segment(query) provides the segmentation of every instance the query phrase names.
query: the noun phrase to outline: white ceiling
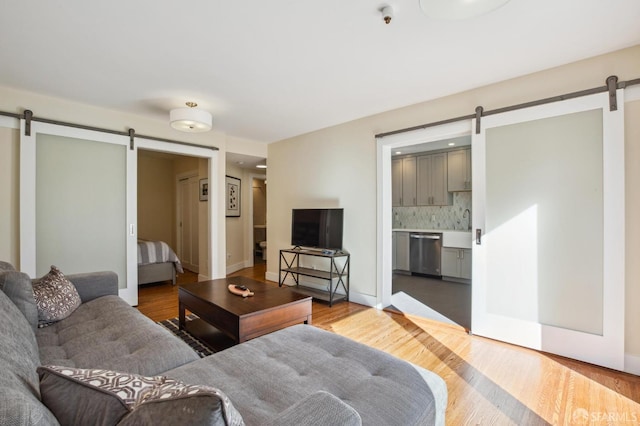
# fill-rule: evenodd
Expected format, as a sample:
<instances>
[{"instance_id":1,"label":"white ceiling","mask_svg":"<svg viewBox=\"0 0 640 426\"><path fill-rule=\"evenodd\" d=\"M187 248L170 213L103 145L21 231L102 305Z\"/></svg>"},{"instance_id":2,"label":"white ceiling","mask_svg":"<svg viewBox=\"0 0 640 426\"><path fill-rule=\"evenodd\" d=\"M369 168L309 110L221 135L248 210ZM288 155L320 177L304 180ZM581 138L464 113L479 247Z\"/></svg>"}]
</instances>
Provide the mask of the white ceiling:
<instances>
[{"instance_id":1,"label":"white ceiling","mask_svg":"<svg viewBox=\"0 0 640 426\"><path fill-rule=\"evenodd\" d=\"M437 21L423 15L416 0L341 0L307 1L285 0L253 1L191 0L187 1L139 0L88 1L84 0L3 1L0 13L0 85L167 120L169 110L192 100L214 115L214 129L239 137L270 142L382 112L582 59L640 43L640 0L513 0L490 14L464 21ZM393 5L396 17L386 26L378 10L384 3Z\"/></svg>"}]
</instances>

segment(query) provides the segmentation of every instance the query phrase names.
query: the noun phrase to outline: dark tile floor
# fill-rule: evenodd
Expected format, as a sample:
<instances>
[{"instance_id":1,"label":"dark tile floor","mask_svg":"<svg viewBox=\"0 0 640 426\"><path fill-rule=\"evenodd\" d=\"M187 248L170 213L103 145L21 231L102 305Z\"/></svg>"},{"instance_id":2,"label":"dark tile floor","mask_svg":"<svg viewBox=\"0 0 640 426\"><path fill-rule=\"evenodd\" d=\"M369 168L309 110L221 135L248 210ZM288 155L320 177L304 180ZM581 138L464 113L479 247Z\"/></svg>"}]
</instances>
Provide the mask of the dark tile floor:
<instances>
[{"instance_id":1,"label":"dark tile floor","mask_svg":"<svg viewBox=\"0 0 640 426\"><path fill-rule=\"evenodd\" d=\"M392 293L400 292L401 291L407 294L465 328L470 330L471 324L471 285L426 277L405 275L401 274L393 274Z\"/></svg>"}]
</instances>

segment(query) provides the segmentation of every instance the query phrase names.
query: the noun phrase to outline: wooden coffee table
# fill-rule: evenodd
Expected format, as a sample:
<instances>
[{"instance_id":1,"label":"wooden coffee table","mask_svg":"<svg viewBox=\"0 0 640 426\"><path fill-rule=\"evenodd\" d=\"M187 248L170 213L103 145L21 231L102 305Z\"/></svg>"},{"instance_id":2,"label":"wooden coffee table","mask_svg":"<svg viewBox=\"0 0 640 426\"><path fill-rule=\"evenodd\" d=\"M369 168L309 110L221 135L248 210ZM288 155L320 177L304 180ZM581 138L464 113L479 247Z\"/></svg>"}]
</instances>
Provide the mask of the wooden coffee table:
<instances>
[{"instance_id":1,"label":"wooden coffee table","mask_svg":"<svg viewBox=\"0 0 640 426\"><path fill-rule=\"evenodd\" d=\"M185 309L197 315L202 321L189 321L187 330L217 350L225 348L298 323L312 324L312 297L297 293L286 287L279 287L243 277L235 277L187 284L179 286L179 329L185 329ZM228 284L247 286L255 295L245 298L229 293ZM220 337L221 332L226 338ZM207 327L207 324L216 328Z\"/></svg>"}]
</instances>

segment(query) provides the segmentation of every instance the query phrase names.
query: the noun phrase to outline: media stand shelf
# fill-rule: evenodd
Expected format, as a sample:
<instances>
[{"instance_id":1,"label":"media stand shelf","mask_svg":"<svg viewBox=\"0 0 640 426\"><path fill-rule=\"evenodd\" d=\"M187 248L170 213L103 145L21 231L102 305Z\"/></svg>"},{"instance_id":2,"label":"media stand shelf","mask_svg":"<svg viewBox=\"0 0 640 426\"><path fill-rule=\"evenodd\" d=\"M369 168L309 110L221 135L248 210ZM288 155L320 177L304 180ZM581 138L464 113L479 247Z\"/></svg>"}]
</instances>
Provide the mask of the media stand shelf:
<instances>
[{"instance_id":1,"label":"media stand shelf","mask_svg":"<svg viewBox=\"0 0 640 426\"><path fill-rule=\"evenodd\" d=\"M328 253L321 250L315 250L294 248L280 250L279 269L279 286L283 286L287 277L291 276L295 283L295 291L329 303L330 307L335 302L349 299L349 288L350 254L344 251L338 251L334 253ZM307 256L325 258L329 260L329 265L328 270L317 269L301 266L300 265L301 258ZM328 281L328 290L322 290L300 284L300 276L310 277ZM337 293L340 288L344 293Z\"/></svg>"}]
</instances>

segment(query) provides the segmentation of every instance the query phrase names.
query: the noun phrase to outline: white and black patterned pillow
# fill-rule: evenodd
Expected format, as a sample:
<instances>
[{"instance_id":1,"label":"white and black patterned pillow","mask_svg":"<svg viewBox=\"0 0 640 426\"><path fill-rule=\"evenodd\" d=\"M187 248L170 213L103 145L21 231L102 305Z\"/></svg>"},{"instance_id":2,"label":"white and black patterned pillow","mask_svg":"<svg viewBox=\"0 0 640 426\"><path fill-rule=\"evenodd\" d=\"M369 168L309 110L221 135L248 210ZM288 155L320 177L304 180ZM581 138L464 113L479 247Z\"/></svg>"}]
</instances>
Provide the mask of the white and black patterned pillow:
<instances>
[{"instance_id":1,"label":"white and black patterned pillow","mask_svg":"<svg viewBox=\"0 0 640 426\"><path fill-rule=\"evenodd\" d=\"M145 376L99 369L84 369L53 366L38 367L42 402L52 411L60 423L119 425L162 424L203 424L231 426L244 426L242 418L223 391L208 386L190 385L162 376Z\"/></svg>"},{"instance_id":2,"label":"white and black patterned pillow","mask_svg":"<svg viewBox=\"0 0 640 426\"><path fill-rule=\"evenodd\" d=\"M52 265L50 272L39 280L33 283L33 290L38 312L38 326L43 327L66 318L81 305L81 299L75 287L64 275L58 268Z\"/></svg>"}]
</instances>

